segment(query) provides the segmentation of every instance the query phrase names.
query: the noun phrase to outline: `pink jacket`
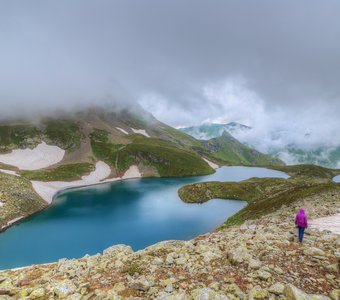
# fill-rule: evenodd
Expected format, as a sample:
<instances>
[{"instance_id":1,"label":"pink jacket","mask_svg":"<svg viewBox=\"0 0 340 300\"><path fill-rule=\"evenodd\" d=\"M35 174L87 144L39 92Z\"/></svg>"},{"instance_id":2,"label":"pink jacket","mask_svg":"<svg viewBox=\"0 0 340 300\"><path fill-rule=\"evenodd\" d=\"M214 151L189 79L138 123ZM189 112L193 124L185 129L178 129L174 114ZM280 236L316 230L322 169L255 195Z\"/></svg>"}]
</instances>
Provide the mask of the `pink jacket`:
<instances>
[{"instance_id":1,"label":"pink jacket","mask_svg":"<svg viewBox=\"0 0 340 300\"><path fill-rule=\"evenodd\" d=\"M308 227L307 214L306 216L305 211L302 207L299 212L296 216L295 219L295 224L299 227L306 228Z\"/></svg>"}]
</instances>

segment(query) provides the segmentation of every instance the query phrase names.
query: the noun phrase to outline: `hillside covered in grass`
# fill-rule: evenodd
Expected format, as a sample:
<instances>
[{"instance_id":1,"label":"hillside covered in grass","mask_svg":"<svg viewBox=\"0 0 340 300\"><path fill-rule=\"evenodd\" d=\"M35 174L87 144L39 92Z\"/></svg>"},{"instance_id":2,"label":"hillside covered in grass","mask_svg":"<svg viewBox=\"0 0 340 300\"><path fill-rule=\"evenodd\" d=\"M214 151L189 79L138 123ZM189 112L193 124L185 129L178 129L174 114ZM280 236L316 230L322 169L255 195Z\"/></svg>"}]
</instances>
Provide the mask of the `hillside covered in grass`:
<instances>
[{"instance_id":1,"label":"hillside covered in grass","mask_svg":"<svg viewBox=\"0 0 340 300\"><path fill-rule=\"evenodd\" d=\"M34 171L24 171L20 174L31 180L51 181L56 180L74 180L86 175L93 169L95 162L101 160L107 163L112 168L112 176L121 176L132 165L137 165L144 176L193 176L210 174L214 171L205 159L220 165L281 165L281 161L260 153L243 145L230 136L224 135L219 139L215 139L206 142L198 140L157 120L141 108L137 107L133 109L117 109L91 108L72 113L59 113L54 116L46 116L37 121L19 120L1 121L0 126L0 151L5 154L15 149L33 148L43 141L50 145L55 145L67 151L62 161L46 169Z\"/></svg>"},{"instance_id":2,"label":"hillside covered in grass","mask_svg":"<svg viewBox=\"0 0 340 300\"><path fill-rule=\"evenodd\" d=\"M260 165L264 166L267 165L283 165L284 163L280 160L269 155L264 154L248 146L241 143L225 130L222 135L222 136L205 141L202 141L202 143L210 152L213 157L220 160L225 161L232 165L251 165L249 166Z\"/></svg>"},{"instance_id":3,"label":"hillside covered in grass","mask_svg":"<svg viewBox=\"0 0 340 300\"><path fill-rule=\"evenodd\" d=\"M191 203L202 203L214 198L227 199L244 200L248 202L248 205L226 221L224 226L228 226L238 224L242 224L245 220L257 219L263 216L276 211L284 205L290 205L297 200L322 193L327 192L331 192L338 193L340 190L340 186L331 179L340 173L340 170L333 170L311 165L299 165L297 166L286 166L274 167L278 170L286 172L291 176L287 179L269 178L253 178L239 182L206 182L193 184L182 187L179 191L179 196L184 202Z\"/></svg>"}]
</instances>

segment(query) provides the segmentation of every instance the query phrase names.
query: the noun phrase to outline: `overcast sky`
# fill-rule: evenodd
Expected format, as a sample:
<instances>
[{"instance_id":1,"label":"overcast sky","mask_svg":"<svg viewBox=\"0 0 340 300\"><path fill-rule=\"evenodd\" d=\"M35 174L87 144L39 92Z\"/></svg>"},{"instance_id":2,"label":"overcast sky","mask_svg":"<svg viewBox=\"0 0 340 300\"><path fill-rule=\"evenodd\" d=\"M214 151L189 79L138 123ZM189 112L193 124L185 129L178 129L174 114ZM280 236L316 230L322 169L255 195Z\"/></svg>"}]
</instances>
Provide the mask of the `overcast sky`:
<instances>
[{"instance_id":1,"label":"overcast sky","mask_svg":"<svg viewBox=\"0 0 340 300\"><path fill-rule=\"evenodd\" d=\"M32 0L28 1L2 0L0 4L0 87L1 115L22 110L33 110L77 106L81 103L104 103L114 99L124 103L139 102L159 119L173 126L195 125L206 121L217 122L239 121L258 129L259 134L269 134L268 130L285 130L291 133L291 139L299 140L306 132L312 132L312 142L340 143L340 1L288 0L277 1L269 0L246 1L210 0L120 0Z\"/></svg>"}]
</instances>

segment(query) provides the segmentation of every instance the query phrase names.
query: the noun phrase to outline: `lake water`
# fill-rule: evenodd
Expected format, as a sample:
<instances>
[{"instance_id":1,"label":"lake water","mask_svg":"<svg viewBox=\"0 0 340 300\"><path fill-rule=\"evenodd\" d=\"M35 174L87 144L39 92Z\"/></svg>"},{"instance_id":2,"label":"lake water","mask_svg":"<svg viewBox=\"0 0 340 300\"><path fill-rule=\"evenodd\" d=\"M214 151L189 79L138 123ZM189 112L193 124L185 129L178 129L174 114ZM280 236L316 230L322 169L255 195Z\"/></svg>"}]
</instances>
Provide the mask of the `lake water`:
<instances>
[{"instance_id":1,"label":"lake water","mask_svg":"<svg viewBox=\"0 0 340 300\"><path fill-rule=\"evenodd\" d=\"M183 185L202 181L239 181L254 177L271 177L288 178L286 174L281 172L262 168L238 167L221 167L215 174L200 177L137 179L94 186L66 191L58 195L48 209L23 221L4 232L0 234L0 269L11 268L28 265L55 261L61 258L78 258L87 254L94 255L115 244L126 244L132 246L133 250L138 250L160 241L172 239L179 239L186 240L214 229L246 205L245 201L213 199L203 204L187 204L181 201L177 194L178 189Z\"/></svg>"},{"instance_id":2,"label":"lake water","mask_svg":"<svg viewBox=\"0 0 340 300\"><path fill-rule=\"evenodd\" d=\"M339 183L340 183L340 175L336 176L332 179L336 182Z\"/></svg>"}]
</instances>

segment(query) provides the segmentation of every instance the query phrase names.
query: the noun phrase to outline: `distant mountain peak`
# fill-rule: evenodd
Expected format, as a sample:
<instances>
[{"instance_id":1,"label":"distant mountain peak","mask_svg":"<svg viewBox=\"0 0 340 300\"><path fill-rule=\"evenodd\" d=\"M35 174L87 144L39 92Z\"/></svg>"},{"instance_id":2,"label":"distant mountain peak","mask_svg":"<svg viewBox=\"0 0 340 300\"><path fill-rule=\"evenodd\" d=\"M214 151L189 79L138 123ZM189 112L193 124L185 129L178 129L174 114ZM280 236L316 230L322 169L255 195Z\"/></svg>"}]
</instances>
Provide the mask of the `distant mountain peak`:
<instances>
[{"instance_id":1,"label":"distant mountain peak","mask_svg":"<svg viewBox=\"0 0 340 300\"><path fill-rule=\"evenodd\" d=\"M231 134L236 134L240 132L251 130L251 127L234 121L227 123L223 124L213 123L203 123L203 124L199 126L194 126L182 128L178 129L198 139L203 140L209 140L209 139L218 137L222 136L223 132L225 131Z\"/></svg>"}]
</instances>

